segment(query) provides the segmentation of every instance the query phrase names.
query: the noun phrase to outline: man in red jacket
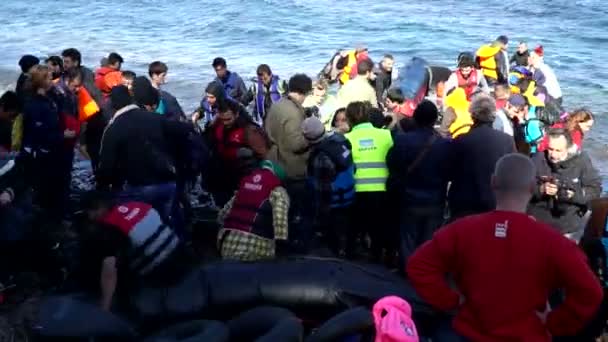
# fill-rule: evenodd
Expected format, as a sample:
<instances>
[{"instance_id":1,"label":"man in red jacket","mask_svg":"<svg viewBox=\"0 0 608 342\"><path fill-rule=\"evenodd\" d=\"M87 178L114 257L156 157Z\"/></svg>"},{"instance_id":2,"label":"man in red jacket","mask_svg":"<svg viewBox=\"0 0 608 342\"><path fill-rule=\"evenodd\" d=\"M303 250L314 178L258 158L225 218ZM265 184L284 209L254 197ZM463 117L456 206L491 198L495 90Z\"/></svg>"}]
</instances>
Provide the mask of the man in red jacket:
<instances>
[{"instance_id":1,"label":"man in red jacket","mask_svg":"<svg viewBox=\"0 0 608 342\"><path fill-rule=\"evenodd\" d=\"M575 244L563 237L553 228L535 220L525 214L527 205L536 186L535 169L530 159L520 154L509 154L498 160L492 180L492 185L497 201L496 211L462 218L444 227L436 233L433 239L421 247L410 259L407 266L408 277L421 297L436 308L446 312L455 310L456 314L452 325L457 334L473 341L550 341L552 336L569 336L577 334L596 312L603 295L598 282L589 268L585 257ZM565 296L563 303L553 310L547 305L549 295L559 289L564 290ZM456 288L451 287L446 278L449 273L453 279Z\"/></svg>"}]
</instances>

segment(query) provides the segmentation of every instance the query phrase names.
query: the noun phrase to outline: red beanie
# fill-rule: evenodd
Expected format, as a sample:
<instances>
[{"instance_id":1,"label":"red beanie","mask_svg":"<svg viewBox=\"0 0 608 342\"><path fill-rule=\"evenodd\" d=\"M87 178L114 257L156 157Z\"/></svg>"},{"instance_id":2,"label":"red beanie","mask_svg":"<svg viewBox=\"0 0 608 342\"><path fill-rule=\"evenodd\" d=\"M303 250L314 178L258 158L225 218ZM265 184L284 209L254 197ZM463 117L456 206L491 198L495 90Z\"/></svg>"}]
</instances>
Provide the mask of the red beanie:
<instances>
[{"instance_id":1,"label":"red beanie","mask_svg":"<svg viewBox=\"0 0 608 342\"><path fill-rule=\"evenodd\" d=\"M537 55L542 57L543 55L544 57L544 49L542 45L538 45L534 50L534 51Z\"/></svg>"}]
</instances>

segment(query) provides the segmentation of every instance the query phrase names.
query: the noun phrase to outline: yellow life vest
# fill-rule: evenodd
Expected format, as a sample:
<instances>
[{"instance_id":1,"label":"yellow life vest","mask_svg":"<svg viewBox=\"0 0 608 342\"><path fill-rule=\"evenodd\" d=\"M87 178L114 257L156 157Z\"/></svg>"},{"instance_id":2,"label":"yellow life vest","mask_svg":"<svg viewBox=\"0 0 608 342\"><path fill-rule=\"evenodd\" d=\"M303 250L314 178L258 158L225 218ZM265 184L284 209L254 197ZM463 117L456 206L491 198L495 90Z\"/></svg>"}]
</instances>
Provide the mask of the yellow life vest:
<instances>
[{"instance_id":1,"label":"yellow life vest","mask_svg":"<svg viewBox=\"0 0 608 342\"><path fill-rule=\"evenodd\" d=\"M11 136L11 150L14 151L19 151L21 150L23 135L23 114L19 114L14 120L13 122Z\"/></svg>"},{"instance_id":2,"label":"yellow life vest","mask_svg":"<svg viewBox=\"0 0 608 342\"><path fill-rule=\"evenodd\" d=\"M496 61L494 57L501 51L501 47L492 44L488 44L482 46L477 50L476 55L478 57L480 66L484 75L485 76L494 79L498 79L497 66Z\"/></svg>"},{"instance_id":3,"label":"yellow life vest","mask_svg":"<svg viewBox=\"0 0 608 342\"><path fill-rule=\"evenodd\" d=\"M452 108L456 115L455 121L450 125L449 130L453 139L460 135L465 134L469 132L473 122L469 109L469 102L466 97L466 91L462 88L457 88L446 97L445 104L447 108Z\"/></svg>"},{"instance_id":4,"label":"yellow life vest","mask_svg":"<svg viewBox=\"0 0 608 342\"><path fill-rule=\"evenodd\" d=\"M544 107L545 103L535 96L534 93L536 89L536 85L535 81L531 81L526 90L522 95L527 99L530 106L540 107Z\"/></svg>"},{"instance_id":5,"label":"yellow life vest","mask_svg":"<svg viewBox=\"0 0 608 342\"><path fill-rule=\"evenodd\" d=\"M350 79L350 74L352 70L352 68L356 65L357 61L356 54L356 50L352 50L347 53L348 59L347 64L344 68L339 78L340 83L343 85L347 83Z\"/></svg>"},{"instance_id":6,"label":"yellow life vest","mask_svg":"<svg viewBox=\"0 0 608 342\"><path fill-rule=\"evenodd\" d=\"M352 128L351 132L345 135L352 145L353 160L356 168L355 175L355 192L382 192L386 191L386 183L389 173L386 164L386 157L393 144L392 136L389 130L374 128L371 123L362 123Z\"/></svg>"}]
</instances>

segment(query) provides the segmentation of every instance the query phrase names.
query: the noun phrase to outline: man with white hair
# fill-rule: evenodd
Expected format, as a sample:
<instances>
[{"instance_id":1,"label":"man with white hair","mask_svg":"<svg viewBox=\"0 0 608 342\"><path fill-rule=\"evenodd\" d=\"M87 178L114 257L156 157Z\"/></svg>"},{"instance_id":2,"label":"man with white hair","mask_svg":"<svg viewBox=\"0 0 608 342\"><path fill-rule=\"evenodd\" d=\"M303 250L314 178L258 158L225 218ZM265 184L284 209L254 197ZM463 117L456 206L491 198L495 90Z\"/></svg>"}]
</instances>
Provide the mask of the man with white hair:
<instances>
[{"instance_id":1,"label":"man with white hair","mask_svg":"<svg viewBox=\"0 0 608 342\"><path fill-rule=\"evenodd\" d=\"M495 101L491 96L484 94L478 94L473 97L469 110L474 123L470 131L466 134L458 136L453 142L450 167L451 171L451 185L448 196L451 219L462 217L467 215L486 212L492 210L495 206L494 195L490 187L490 180L496 161L506 154L516 151L513 138L507 134L495 130L492 126L496 116Z\"/></svg>"},{"instance_id":2,"label":"man with white hair","mask_svg":"<svg viewBox=\"0 0 608 342\"><path fill-rule=\"evenodd\" d=\"M410 258L407 267L408 278L420 296L435 308L445 312L456 312L453 321L438 331L432 340L447 341L496 341L519 340L524 335L528 341L550 341L552 337L575 335L586 325L596 312L602 299L603 293L583 254L576 245L562 236L551 227L526 215L526 207L536 188L536 170L531 160L524 155L512 153L500 158L491 177L491 186L496 198L496 206L493 211L460 219L442 228ZM565 296L563 303L553 310L547 304L549 294L559 289L564 290ZM455 287L448 283L448 273L454 281Z\"/></svg>"}]
</instances>

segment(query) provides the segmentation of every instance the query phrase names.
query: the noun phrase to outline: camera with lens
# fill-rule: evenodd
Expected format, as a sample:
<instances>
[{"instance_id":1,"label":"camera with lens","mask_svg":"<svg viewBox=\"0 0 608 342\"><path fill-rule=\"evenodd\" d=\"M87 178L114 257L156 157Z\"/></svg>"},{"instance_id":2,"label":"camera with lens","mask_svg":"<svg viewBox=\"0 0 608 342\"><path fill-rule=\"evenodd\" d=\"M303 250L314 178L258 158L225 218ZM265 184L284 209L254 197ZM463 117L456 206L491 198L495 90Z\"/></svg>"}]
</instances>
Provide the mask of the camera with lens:
<instances>
[{"instance_id":1,"label":"camera with lens","mask_svg":"<svg viewBox=\"0 0 608 342\"><path fill-rule=\"evenodd\" d=\"M556 196L557 200L565 200L569 199L568 191L576 192L576 188L572 182L567 180L561 179L557 177L553 176L541 176L538 180L542 183L549 183L553 184L558 188Z\"/></svg>"},{"instance_id":2,"label":"camera with lens","mask_svg":"<svg viewBox=\"0 0 608 342\"><path fill-rule=\"evenodd\" d=\"M312 116L319 118L320 116L320 111L318 107L317 106L314 106L310 107L304 108L304 111L307 118L310 117L314 117Z\"/></svg>"}]
</instances>

